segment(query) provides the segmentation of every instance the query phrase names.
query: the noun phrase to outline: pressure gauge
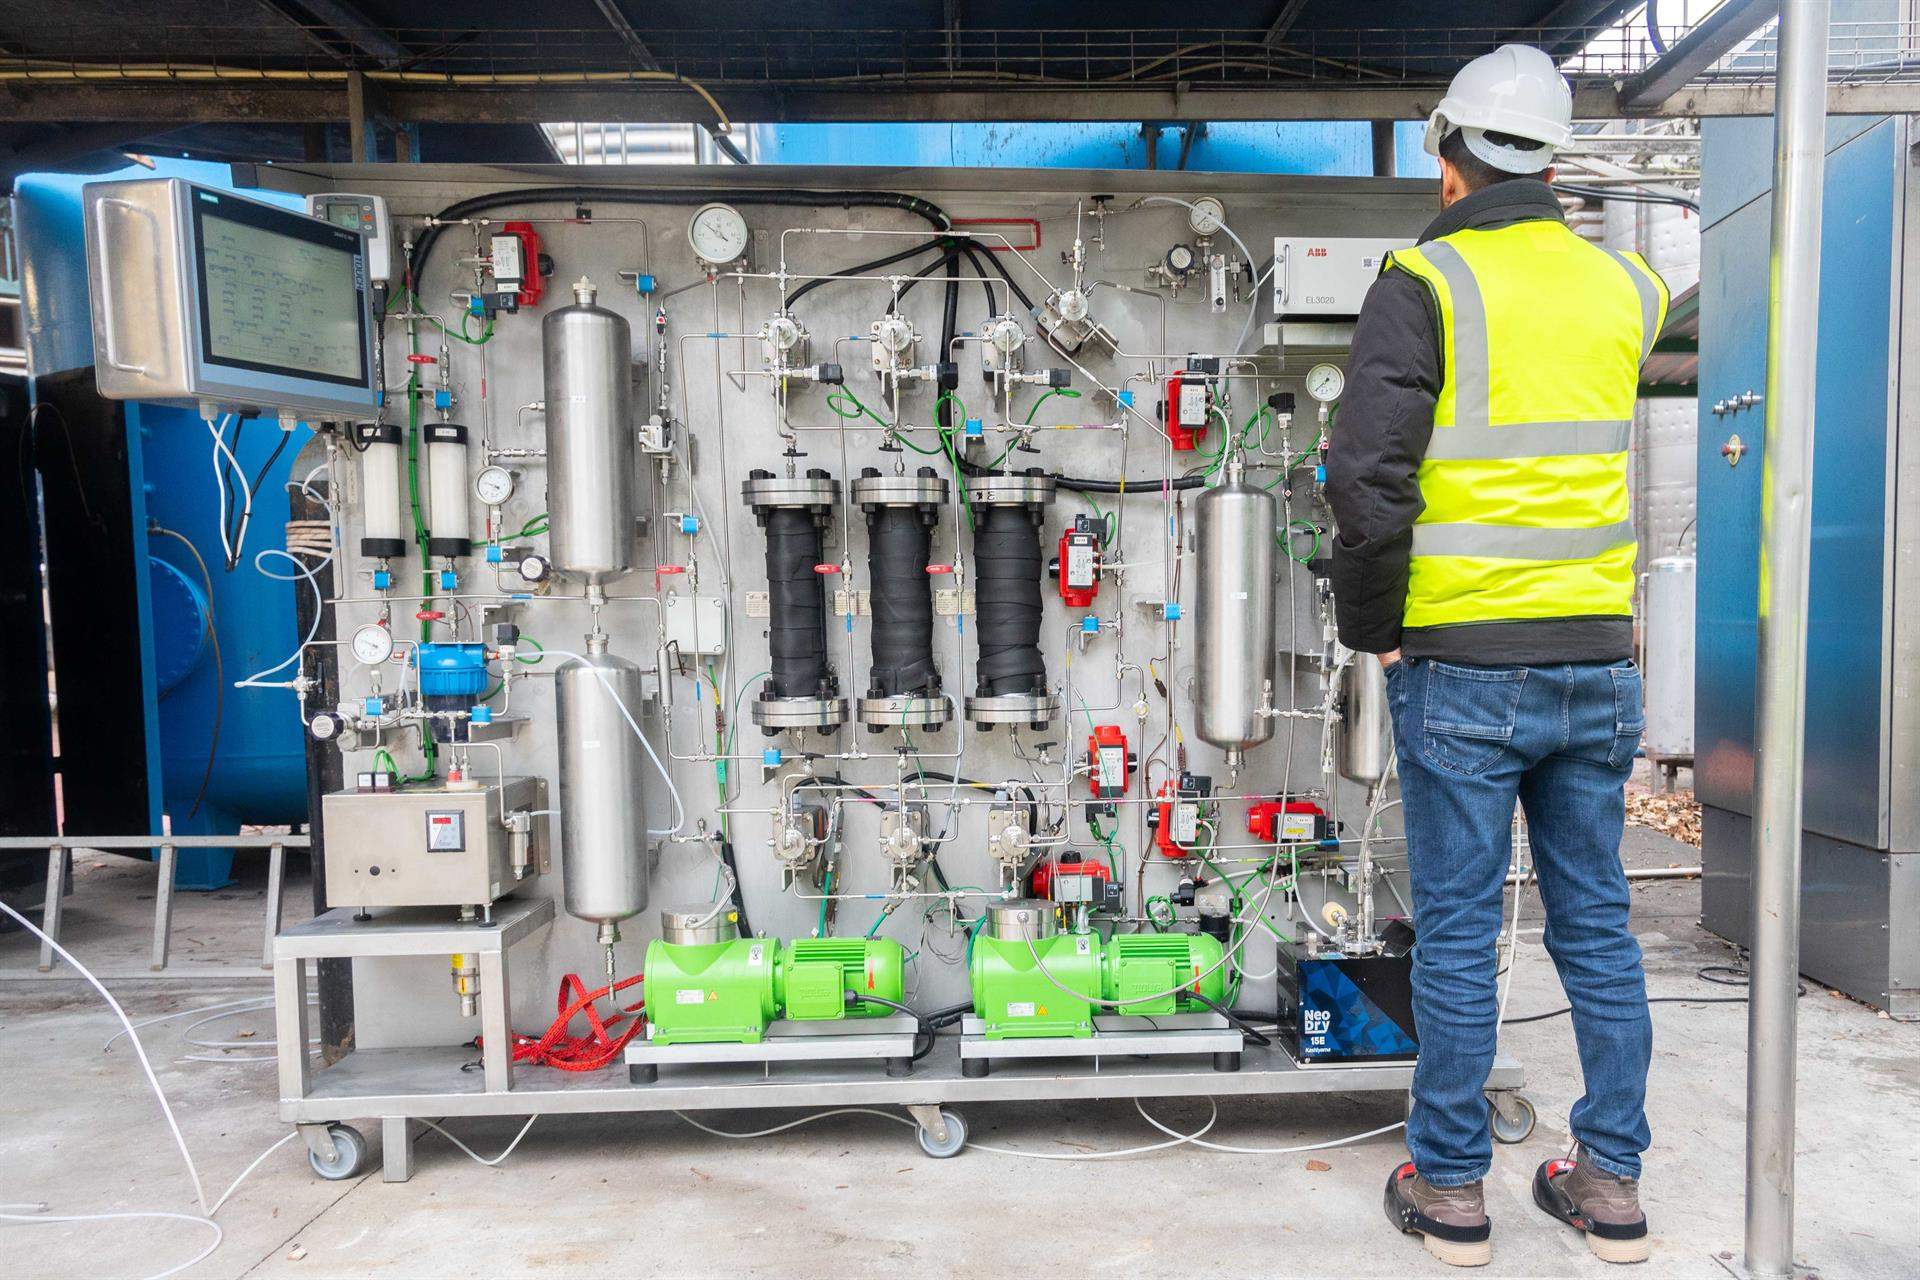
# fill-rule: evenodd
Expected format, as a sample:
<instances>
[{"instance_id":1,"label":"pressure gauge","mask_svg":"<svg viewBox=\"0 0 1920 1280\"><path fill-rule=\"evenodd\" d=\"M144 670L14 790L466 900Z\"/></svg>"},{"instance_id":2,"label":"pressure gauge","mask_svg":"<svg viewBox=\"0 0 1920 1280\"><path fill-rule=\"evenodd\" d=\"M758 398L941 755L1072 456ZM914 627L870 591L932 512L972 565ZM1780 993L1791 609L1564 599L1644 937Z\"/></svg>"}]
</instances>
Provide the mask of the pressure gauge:
<instances>
[{"instance_id":1,"label":"pressure gauge","mask_svg":"<svg viewBox=\"0 0 1920 1280\"><path fill-rule=\"evenodd\" d=\"M1183 276L1191 272L1197 263L1194 249L1186 244L1180 243L1172 246L1165 255L1165 266L1171 274Z\"/></svg>"},{"instance_id":2,"label":"pressure gauge","mask_svg":"<svg viewBox=\"0 0 1920 1280\"><path fill-rule=\"evenodd\" d=\"M394 640L388 628L378 623L368 623L356 630L351 638L351 648L356 661L371 666L385 663L392 656L394 649Z\"/></svg>"},{"instance_id":3,"label":"pressure gauge","mask_svg":"<svg viewBox=\"0 0 1920 1280\"><path fill-rule=\"evenodd\" d=\"M1344 376L1340 368L1332 364L1322 363L1311 368L1305 377L1305 387L1310 396L1321 403L1329 403L1338 399L1344 390Z\"/></svg>"},{"instance_id":4,"label":"pressure gauge","mask_svg":"<svg viewBox=\"0 0 1920 1280\"><path fill-rule=\"evenodd\" d=\"M497 465L489 465L482 469L475 478L474 485L475 496L485 505L496 507L502 506L512 497L515 487L514 475L505 468Z\"/></svg>"},{"instance_id":5,"label":"pressure gauge","mask_svg":"<svg viewBox=\"0 0 1920 1280\"><path fill-rule=\"evenodd\" d=\"M750 236L746 221L738 211L724 203L711 203L697 210L689 223L688 234L693 251L704 262L713 266L724 266L737 260L746 252Z\"/></svg>"},{"instance_id":6,"label":"pressure gauge","mask_svg":"<svg viewBox=\"0 0 1920 1280\"><path fill-rule=\"evenodd\" d=\"M1211 236L1220 230L1224 224L1225 212L1222 203L1213 197L1202 197L1192 203L1189 213L1189 224L1194 233L1201 236Z\"/></svg>"}]
</instances>

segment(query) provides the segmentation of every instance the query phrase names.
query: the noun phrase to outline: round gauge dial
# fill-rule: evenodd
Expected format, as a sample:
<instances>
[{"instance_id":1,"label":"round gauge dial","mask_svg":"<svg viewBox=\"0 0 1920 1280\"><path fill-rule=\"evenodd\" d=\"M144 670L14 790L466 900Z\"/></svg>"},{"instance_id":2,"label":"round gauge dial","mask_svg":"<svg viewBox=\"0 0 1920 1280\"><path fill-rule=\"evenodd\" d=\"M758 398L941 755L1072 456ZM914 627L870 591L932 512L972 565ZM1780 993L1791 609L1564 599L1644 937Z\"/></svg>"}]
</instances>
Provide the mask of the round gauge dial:
<instances>
[{"instance_id":1,"label":"round gauge dial","mask_svg":"<svg viewBox=\"0 0 1920 1280\"><path fill-rule=\"evenodd\" d=\"M489 465L481 470L475 478L474 487L475 496L484 504L497 507L505 504L512 497L515 487L514 475L504 467Z\"/></svg>"},{"instance_id":2,"label":"round gauge dial","mask_svg":"<svg viewBox=\"0 0 1920 1280\"><path fill-rule=\"evenodd\" d=\"M1174 245L1168 250L1165 260L1167 268L1173 273L1183 275L1193 271L1196 260L1195 250L1190 246L1183 243Z\"/></svg>"},{"instance_id":3,"label":"round gauge dial","mask_svg":"<svg viewBox=\"0 0 1920 1280\"><path fill-rule=\"evenodd\" d=\"M385 662L392 656L394 649L393 636L386 626L377 623L368 623L355 630L351 640L351 649L356 660L365 665L377 665Z\"/></svg>"},{"instance_id":4,"label":"round gauge dial","mask_svg":"<svg viewBox=\"0 0 1920 1280\"><path fill-rule=\"evenodd\" d=\"M339 732L341 726L338 718L331 713L323 712L314 715L309 723L310 732L316 740L325 741L334 738Z\"/></svg>"},{"instance_id":5,"label":"round gauge dial","mask_svg":"<svg viewBox=\"0 0 1920 1280\"><path fill-rule=\"evenodd\" d=\"M1338 366L1322 363L1311 368L1305 377L1305 388L1310 396L1321 403L1328 403L1338 399L1344 390L1344 374Z\"/></svg>"},{"instance_id":6,"label":"round gauge dial","mask_svg":"<svg viewBox=\"0 0 1920 1280\"><path fill-rule=\"evenodd\" d=\"M530 554L523 557L518 564L518 571L523 580L530 583L538 583L545 580L549 575L551 566L545 558L536 554Z\"/></svg>"},{"instance_id":7,"label":"round gauge dial","mask_svg":"<svg viewBox=\"0 0 1920 1280\"><path fill-rule=\"evenodd\" d=\"M688 235L694 252L703 261L716 267L734 262L747 251L750 235L746 221L739 212L726 204L712 203L697 209L689 224Z\"/></svg>"},{"instance_id":8,"label":"round gauge dial","mask_svg":"<svg viewBox=\"0 0 1920 1280\"><path fill-rule=\"evenodd\" d=\"M1195 235L1210 236L1217 232L1224 224L1225 214L1224 207L1220 201L1212 197L1203 197L1194 201L1189 212L1189 224Z\"/></svg>"}]
</instances>

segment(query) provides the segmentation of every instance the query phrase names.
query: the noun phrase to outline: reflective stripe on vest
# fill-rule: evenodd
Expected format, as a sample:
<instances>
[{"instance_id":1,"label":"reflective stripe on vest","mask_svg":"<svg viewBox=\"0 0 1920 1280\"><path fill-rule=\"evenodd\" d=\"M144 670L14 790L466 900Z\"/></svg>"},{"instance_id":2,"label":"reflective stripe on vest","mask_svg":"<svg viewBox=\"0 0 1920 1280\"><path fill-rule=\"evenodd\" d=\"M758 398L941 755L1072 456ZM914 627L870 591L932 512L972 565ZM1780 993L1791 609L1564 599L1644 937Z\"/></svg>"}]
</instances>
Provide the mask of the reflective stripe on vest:
<instances>
[{"instance_id":1,"label":"reflective stripe on vest","mask_svg":"<svg viewBox=\"0 0 1920 1280\"><path fill-rule=\"evenodd\" d=\"M1628 507L1627 454L1640 365L1651 351L1666 312L1667 288L1638 255L1598 249L1555 220L1538 220L1490 230L1467 230L1389 256L1387 269L1403 269L1428 284L1441 318L1444 375L1431 440L1418 473L1425 509L1414 525L1406 624L1417 627L1506 620L1631 614L1635 536Z\"/></svg>"}]
</instances>

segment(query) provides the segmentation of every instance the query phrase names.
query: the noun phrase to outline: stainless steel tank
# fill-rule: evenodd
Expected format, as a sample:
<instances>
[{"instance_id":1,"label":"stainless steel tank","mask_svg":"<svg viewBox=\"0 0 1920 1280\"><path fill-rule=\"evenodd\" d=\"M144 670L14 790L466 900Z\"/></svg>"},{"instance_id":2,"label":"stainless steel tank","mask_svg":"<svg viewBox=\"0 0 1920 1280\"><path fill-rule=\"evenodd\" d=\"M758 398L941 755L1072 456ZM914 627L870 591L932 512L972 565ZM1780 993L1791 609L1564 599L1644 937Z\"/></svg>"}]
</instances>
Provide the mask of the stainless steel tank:
<instances>
[{"instance_id":1,"label":"stainless steel tank","mask_svg":"<svg viewBox=\"0 0 1920 1280\"><path fill-rule=\"evenodd\" d=\"M1247 483L1237 457L1229 464L1224 482L1204 492L1196 504L1198 589L1195 622L1197 630L1197 732L1203 740L1227 751L1230 766L1237 769L1242 751L1272 738L1275 720L1256 711L1270 705L1275 659L1275 545L1278 504L1269 492Z\"/></svg>"},{"instance_id":2,"label":"stainless steel tank","mask_svg":"<svg viewBox=\"0 0 1920 1280\"><path fill-rule=\"evenodd\" d=\"M544 380L550 552L553 566L596 587L632 568L635 525L634 427L631 409L632 350L630 325L624 318L595 304L596 290L584 277L574 285L575 304L549 313L543 324Z\"/></svg>"},{"instance_id":3,"label":"stainless steel tank","mask_svg":"<svg viewBox=\"0 0 1920 1280\"><path fill-rule=\"evenodd\" d=\"M1342 776L1371 788L1386 776L1391 726L1385 672L1375 655L1358 652L1342 671L1340 690L1342 717L1338 727L1338 770Z\"/></svg>"},{"instance_id":4,"label":"stainless steel tank","mask_svg":"<svg viewBox=\"0 0 1920 1280\"><path fill-rule=\"evenodd\" d=\"M643 749L614 699L624 703L638 725L642 700L642 673L637 666L607 652L605 634L590 634L584 656L564 662L555 673L555 727L559 760L559 804L564 908L573 916L609 927L644 910L648 906L647 845Z\"/></svg>"}]
</instances>

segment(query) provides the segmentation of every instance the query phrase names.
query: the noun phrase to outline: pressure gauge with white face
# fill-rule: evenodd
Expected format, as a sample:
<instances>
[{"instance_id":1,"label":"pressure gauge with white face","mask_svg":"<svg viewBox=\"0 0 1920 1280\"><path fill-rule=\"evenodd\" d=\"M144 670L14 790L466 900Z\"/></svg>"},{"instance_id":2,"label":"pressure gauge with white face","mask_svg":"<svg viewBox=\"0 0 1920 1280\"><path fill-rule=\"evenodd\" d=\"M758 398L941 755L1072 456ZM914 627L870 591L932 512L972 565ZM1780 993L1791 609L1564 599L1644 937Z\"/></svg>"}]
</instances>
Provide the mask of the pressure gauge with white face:
<instances>
[{"instance_id":1,"label":"pressure gauge with white face","mask_svg":"<svg viewBox=\"0 0 1920 1280\"><path fill-rule=\"evenodd\" d=\"M373 666L386 662L394 652L394 640L388 628L378 623L368 623L357 629L351 638L351 650L356 660L365 665Z\"/></svg>"},{"instance_id":2,"label":"pressure gauge with white face","mask_svg":"<svg viewBox=\"0 0 1920 1280\"><path fill-rule=\"evenodd\" d=\"M1311 368L1305 377L1305 388L1312 398L1322 403L1329 403L1338 399L1344 390L1344 375L1340 368L1332 364L1322 363Z\"/></svg>"},{"instance_id":3,"label":"pressure gauge with white face","mask_svg":"<svg viewBox=\"0 0 1920 1280\"><path fill-rule=\"evenodd\" d=\"M1189 212L1189 224L1194 233L1201 236L1213 236L1224 224L1225 213L1222 203L1213 197L1203 197L1193 202Z\"/></svg>"},{"instance_id":4,"label":"pressure gauge with white face","mask_svg":"<svg viewBox=\"0 0 1920 1280\"><path fill-rule=\"evenodd\" d=\"M504 505L512 496L515 488L515 481L512 473L505 468L497 465L489 465L481 470L475 478L474 487L475 495L483 504L496 507Z\"/></svg>"},{"instance_id":5,"label":"pressure gauge with white face","mask_svg":"<svg viewBox=\"0 0 1920 1280\"><path fill-rule=\"evenodd\" d=\"M694 253L704 262L713 266L725 266L741 258L747 250L750 234L746 221L738 211L724 203L711 203L697 210L689 223L688 234Z\"/></svg>"}]
</instances>

